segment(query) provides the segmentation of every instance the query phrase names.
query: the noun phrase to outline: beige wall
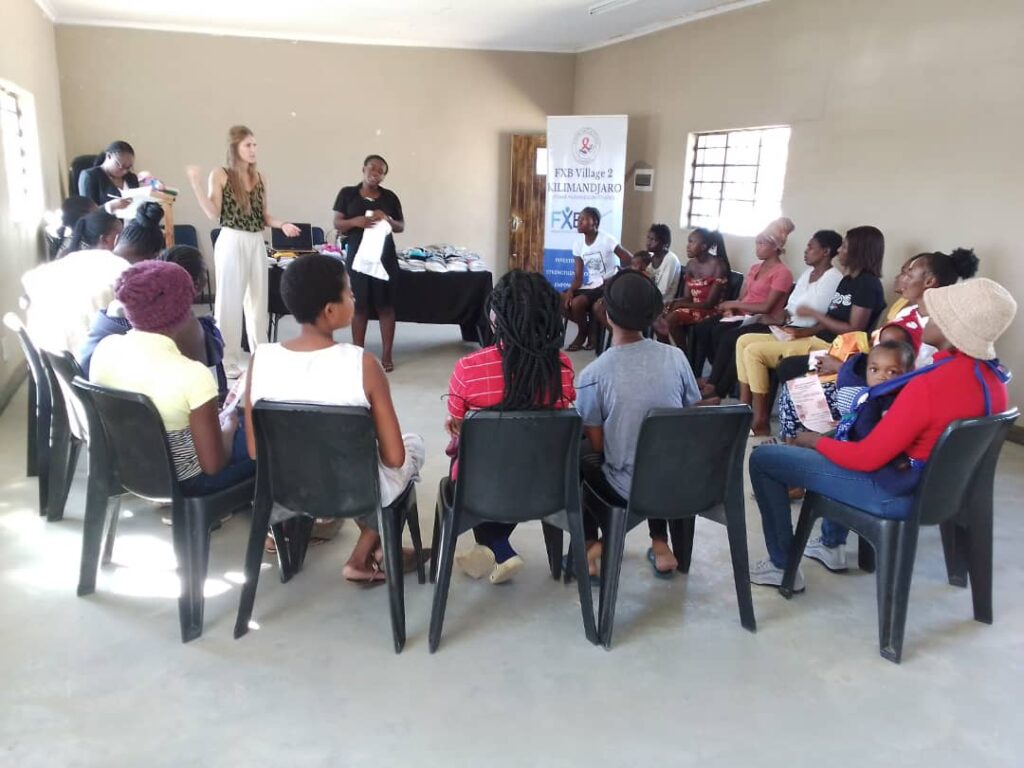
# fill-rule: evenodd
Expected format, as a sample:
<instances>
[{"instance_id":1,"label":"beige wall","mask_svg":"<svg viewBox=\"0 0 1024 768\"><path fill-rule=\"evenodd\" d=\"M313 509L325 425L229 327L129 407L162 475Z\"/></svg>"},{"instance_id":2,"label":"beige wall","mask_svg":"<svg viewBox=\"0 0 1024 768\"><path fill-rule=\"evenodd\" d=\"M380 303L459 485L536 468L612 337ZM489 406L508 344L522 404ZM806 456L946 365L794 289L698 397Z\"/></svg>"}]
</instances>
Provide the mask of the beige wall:
<instances>
[{"instance_id":1,"label":"beige wall","mask_svg":"<svg viewBox=\"0 0 1024 768\"><path fill-rule=\"evenodd\" d=\"M137 151L136 169L148 169L182 189L175 222L201 225L201 243L209 257L208 225L186 186L183 168L187 163L224 164L226 128L235 123L249 124L258 139L259 164L268 180L271 211L278 217L330 227L332 205L339 188L358 182L363 157L372 151L386 156L392 169L385 184L401 197L408 225L398 246L450 241L479 251L493 267L506 269L510 133L545 131L545 115L567 112L572 102L574 56L355 46L83 27L60 26L57 33L68 156L96 151L118 137L131 142Z\"/></svg>"},{"instance_id":2,"label":"beige wall","mask_svg":"<svg viewBox=\"0 0 1024 768\"><path fill-rule=\"evenodd\" d=\"M3 43L0 47L0 78L32 94L38 128L40 157L42 162L44 202L48 208L58 207L62 198L62 179L64 175L64 144L54 31L54 27L32 0L3 0ZM0 312L17 308L21 274L34 265L41 255L37 226L14 225L10 215L10 196L3 156L0 152L0 283ZM0 360L0 400L4 400L15 380L24 370L23 360L15 337L5 329L1 330L4 356Z\"/></svg>"},{"instance_id":3,"label":"beige wall","mask_svg":"<svg viewBox=\"0 0 1024 768\"><path fill-rule=\"evenodd\" d=\"M693 23L577 57L574 110L579 114L628 113L630 117L628 165L645 161L657 168L655 193L627 193L624 233L626 247L637 247L649 223L663 220L679 232L687 132L786 123L793 127L783 209L797 224L786 261L797 270L805 240L818 228L844 229L867 222L879 226L887 237L887 283L904 259L919 251L974 246L982 261L981 274L1003 282L1024 304L1024 273L1019 223L1024 206L1024 140L1024 51L1019 38L1024 25L1024 4L1017 0L990 0L975 5L955 0L777 0L767 4ZM1019 372L1011 390L1018 405L1024 401L1024 310L999 346L1001 356ZM732 238L727 242L735 263L746 266L752 260L752 239Z\"/></svg>"}]
</instances>

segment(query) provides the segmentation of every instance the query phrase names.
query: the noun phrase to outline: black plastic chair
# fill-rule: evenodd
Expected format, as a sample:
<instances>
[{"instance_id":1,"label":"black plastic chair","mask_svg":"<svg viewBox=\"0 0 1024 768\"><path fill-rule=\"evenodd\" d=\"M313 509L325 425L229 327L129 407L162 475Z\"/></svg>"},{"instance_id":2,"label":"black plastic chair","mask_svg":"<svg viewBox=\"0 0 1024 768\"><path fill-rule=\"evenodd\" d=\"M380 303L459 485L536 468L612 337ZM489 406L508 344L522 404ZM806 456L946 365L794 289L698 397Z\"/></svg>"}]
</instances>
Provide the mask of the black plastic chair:
<instances>
[{"instance_id":1,"label":"black plastic chair","mask_svg":"<svg viewBox=\"0 0 1024 768\"><path fill-rule=\"evenodd\" d=\"M198 235L195 226L187 224L177 224L173 226L174 238L175 245L189 246L199 248Z\"/></svg>"},{"instance_id":2,"label":"black plastic chair","mask_svg":"<svg viewBox=\"0 0 1024 768\"><path fill-rule=\"evenodd\" d=\"M726 525L734 575L741 625L752 632L757 631L750 588L743 488L743 459L752 416L749 406L739 405L677 409L653 409L646 415L638 438L631 489L627 506L623 509L604 498L587 483L583 483L584 505L606 521L601 571L600 616L601 641L607 649L611 647L618 587L626 533L648 518L669 520L673 550L680 572L689 573L696 517L700 516ZM679 483L680 476L692 478L693 482Z\"/></svg>"},{"instance_id":3,"label":"black plastic chair","mask_svg":"<svg viewBox=\"0 0 1024 768\"><path fill-rule=\"evenodd\" d=\"M312 243L315 246L325 244L325 232L323 228L316 226L311 227Z\"/></svg>"},{"instance_id":4,"label":"black plastic chair","mask_svg":"<svg viewBox=\"0 0 1024 768\"><path fill-rule=\"evenodd\" d=\"M105 154L102 150L98 153L76 156L69 165L69 194L77 196L79 188L78 183L79 177L84 171L88 170L97 165L97 156L102 161L102 155Z\"/></svg>"},{"instance_id":5,"label":"black plastic chair","mask_svg":"<svg viewBox=\"0 0 1024 768\"><path fill-rule=\"evenodd\" d=\"M211 245L215 248L217 240L219 236L221 228L220 227L216 227L211 229L210 234L211 241Z\"/></svg>"},{"instance_id":6,"label":"black plastic chair","mask_svg":"<svg viewBox=\"0 0 1024 768\"><path fill-rule=\"evenodd\" d=\"M744 280L744 273L732 270L729 275L726 293L725 300L735 300L739 299Z\"/></svg>"},{"instance_id":7,"label":"black plastic chair","mask_svg":"<svg viewBox=\"0 0 1024 768\"><path fill-rule=\"evenodd\" d=\"M943 433L933 450L907 520L885 519L814 492L806 493L780 591L786 599L792 597L795 575L816 518L825 517L851 529L874 549L879 627L880 655L896 664L900 662L919 527L940 524L949 583L962 588L971 585L975 621L992 624L993 483L998 457L1007 433L1019 415L1017 408L992 416L953 422Z\"/></svg>"},{"instance_id":8,"label":"black plastic chair","mask_svg":"<svg viewBox=\"0 0 1024 768\"><path fill-rule=\"evenodd\" d=\"M437 503L441 521L435 528L433 551L437 564L429 642L430 651L434 652L439 645L448 595L457 537L482 521L517 523L538 519L570 533L584 628L587 639L594 644L598 641L592 602L579 495L578 464L582 425L580 416L573 410L554 411L501 412L479 411L469 414L462 424L459 442L459 475L456 484L447 479L441 481Z\"/></svg>"},{"instance_id":9,"label":"black plastic chair","mask_svg":"<svg viewBox=\"0 0 1024 768\"><path fill-rule=\"evenodd\" d=\"M50 433L52 417L52 400L49 382L38 349L32 341L20 317L11 311L4 315L4 325L16 334L25 356L32 382L28 390L27 477L37 477L39 516L47 516L50 482Z\"/></svg>"},{"instance_id":10,"label":"black plastic chair","mask_svg":"<svg viewBox=\"0 0 1024 768\"><path fill-rule=\"evenodd\" d=\"M301 515L271 527L278 555L282 583L288 581L302 567L314 518L355 518L377 514L383 548L395 652L400 653L406 640L402 543L403 524L408 523L416 555L419 583L425 581L415 488L412 482L388 508L380 508L378 448L373 418L367 408L260 401L252 407L257 450L257 477L255 503L245 562L245 584L241 594L234 635L237 639L248 632L259 576L265 538L275 502Z\"/></svg>"},{"instance_id":11,"label":"black plastic chair","mask_svg":"<svg viewBox=\"0 0 1024 768\"><path fill-rule=\"evenodd\" d=\"M59 355L42 349L40 356L51 394L51 415L49 473L47 516L48 521L58 521L63 518L66 504L82 445L87 441L88 435L83 409L78 403L79 399L71 384L74 377L83 375L80 367L68 351Z\"/></svg>"},{"instance_id":12,"label":"black plastic chair","mask_svg":"<svg viewBox=\"0 0 1024 768\"><path fill-rule=\"evenodd\" d=\"M251 478L217 493L196 497L184 496L180 488L162 421L150 399L142 394L120 391L97 385L76 377L72 383L90 413L90 463L98 462L95 472L90 465L89 483L83 539L83 555L78 593L81 597L94 591L109 497L128 492L149 500L171 502L172 537L182 589L179 599L179 615L182 643L192 640L203 634L204 586L208 568L210 531L223 517L252 503L254 482Z\"/></svg>"}]
</instances>

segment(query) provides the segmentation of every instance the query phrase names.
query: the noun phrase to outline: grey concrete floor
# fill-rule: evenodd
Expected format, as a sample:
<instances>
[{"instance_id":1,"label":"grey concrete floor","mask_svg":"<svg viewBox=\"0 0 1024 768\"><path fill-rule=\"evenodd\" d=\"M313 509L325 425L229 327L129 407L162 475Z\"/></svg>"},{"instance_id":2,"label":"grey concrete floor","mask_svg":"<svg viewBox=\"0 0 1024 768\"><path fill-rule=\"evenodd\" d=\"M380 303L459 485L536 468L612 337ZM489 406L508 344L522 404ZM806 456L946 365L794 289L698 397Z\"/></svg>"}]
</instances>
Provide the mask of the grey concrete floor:
<instances>
[{"instance_id":1,"label":"grey concrete floor","mask_svg":"<svg viewBox=\"0 0 1024 768\"><path fill-rule=\"evenodd\" d=\"M996 488L995 625L974 623L969 592L947 586L937 530L923 532L915 571L903 664L897 667L878 656L874 578L864 573L833 575L807 562L807 593L786 602L773 590L754 588L758 633L740 628L724 528L699 521L691 572L667 582L654 579L644 557L647 541L642 528L628 536L613 651L591 646L583 636L576 590L548 578L539 525L524 525L513 538L528 564L514 582L498 587L454 575L442 646L434 656L426 652L431 588L407 582L408 644L400 657L392 652L385 588L356 588L341 580L341 566L355 539L354 527L310 553L303 573L284 586L266 561L253 616L259 628L237 642L232 636L248 516L235 516L213 538L204 636L186 646L179 642L170 533L152 505L127 500L111 567L102 570L94 596L75 597L84 497L84 460L62 523L48 523L36 514L35 481L24 477L25 389L0 420L0 766L464 766L807 766L1020 766L1024 734L1019 702L1024 676L1023 520L1024 448L1009 444L1004 451ZM399 326L393 389L402 426L425 436L429 457L418 492L422 524L428 532L438 481L446 470L443 397L452 364L473 348L458 341L457 327ZM757 509L748 497L748 536L752 560L765 554ZM577 371L591 358L579 352ZM282 338L295 331L285 319Z\"/></svg>"}]
</instances>

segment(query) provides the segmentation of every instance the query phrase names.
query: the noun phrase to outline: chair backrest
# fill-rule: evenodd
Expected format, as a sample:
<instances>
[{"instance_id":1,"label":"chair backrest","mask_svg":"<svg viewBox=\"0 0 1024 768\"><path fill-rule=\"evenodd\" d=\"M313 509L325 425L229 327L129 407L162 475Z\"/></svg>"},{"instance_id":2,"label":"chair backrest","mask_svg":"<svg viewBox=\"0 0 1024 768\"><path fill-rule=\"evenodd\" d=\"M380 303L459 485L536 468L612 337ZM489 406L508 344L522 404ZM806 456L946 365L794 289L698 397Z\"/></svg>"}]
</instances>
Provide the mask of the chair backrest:
<instances>
[{"instance_id":1,"label":"chair backrest","mask_svg":"<svg viewBox=\"0 0 1024 768\"><path fill-rule=\"evenodd\" d=\"M691 516L713 508L728 501L743 504L743 459L752 417L751 409L745 405L672 409L651 409L642 423L636 449L629 503L629 511L648 518L672 519Z\"/></svg>"},{"instance_id":2,"label":"chair backrest","mask_svg":"<svg viewBox=\"0 0 1024 768\"><path fill-rule=\"evenodd\" d=\"M211 243L214 248L220 233L220 227L216 227L211 229L210 233Z\"/></svg>"},{"instance_id":3,"label":"chair backrest","mask_svg":"<svg viewBox=\"0 0 1024 768\"><path fill-rule=\"evenodd\" d=\"M199 248L198 236L196 228L192 225L186 224L181 224L173 226L174 236L174 241L176 245L190 246L195 248Z\"/></svg>"},{"instance_id":4,"label":"chair backrest","mask_svg":"<svg viewBox=\"0 0 1024 768\"><path fill-rule=\"evenodd\" d=\"M58 400L62 403L72 434L80 440L88 440L88 418L81 398L71 383L77 375L85 378L80 366L72 355L66 351L60 354L42 350L41 355L53 395L54 413L58 413ZM57 397L58 392L62 397Z\"/></svg>"},{"instance_id":5,"label":"chair backrest","mask_svg":"<svg viewBox=\"0 0 1024 768\"><path fill-rule=\"evenodd\" d=\"M173 497L178 489L170 450L161 417L150 399L142 394L118 390L91 383L77 376L73 381L73 385L87 403L91 404L98 416L105 434L108 453L123 487L130 492L151 499L165 499Z\"/></svg>"},{"instance_id":6,"label":"chair backrest","mask_svg":"<svg viewBox=\"0 0 1024 768\"><path fill-rule=\"evenodd\" d=\"M287 235L279 228L272 228L271 233L271 245L274 250L282 250L311 251L313 245L312 226L308 223L295 223L294 225L300 230L298 235L291 237Z\"/></svg>"},{"instance_id":7,"label":"chair backrest","mask_svg":"<svg viewBox=\"0 0 1024 768\"><path fill-rule=\"evenodd\" d=\"M744 279L743 273L732 270L729 275L728 282L726 300L735 300L739 299Z\"/></svg>"},{"instance_id":8,"label":"chair backrest","mask_svg":"<svg viewBox=\"0 0 1024 768\"><path fill-rule=\"evenodd\" d=\"M311 230L312 242L313 246L320 245L325 245L325 233L323 228L314 225Z\"/></svg>"},{"instance_id":9,"label":"chair backrest","mask_svg":"<svg viewBox=\"0 0 1024 768\"><path fill-rule=\"evenodd\" d=\"M257 450L256 502L261 503L268 499L296 512L302 512L319 518L358 517L376 513L380 505L378 447L373 419L367 408L259 400L253 407L253 419Z\"/></svg>"},{"instance_id":10,"label":"chair backrest","mask_svg":"<svg viewBox=\"0 0 1024 768\"><path fill-rule=\"evenodd\" d=\"M19 316L12 312L7 312L3 319L5 326L16 334L18 338L36 389L37 404L41 407L50 408L51 398L52 393L39 350L31 339L23 322Z\"/></svg>"},{"instance_id":11,"label":"chair backrest","mask_svg":"<svg viewBox=\"0 0 1024 768\"><path fill-rule=\"evenodd\" d=\"M977 483L992 484L1000 450L1010 428L1019 416L1019 410L1015 409L990 416L956 421L950 424L937 441L926 467L917 495L914 513L921 525L937 525L957 515L967 504L970 494Z\"/></svg>"},{"instance_id":12,"label":"chair backrest","mask_svg":"<svg viewBox=\"0 0 1024 768\"><path fill-rule=\"evenodd\" d=\"M74 195L78 195L78 184L79 176L85 171L95 166L98 155L103 153L76 156L71 162L69 169L69 194Z\"/></svg>"},{"instance_id":13,"label":"chair backrest","mask_svg":"<svg viewBox=\"0 0 1024 768\"><path fill-rule=\"evenodd\" d=\"M505 522L516 522L540 518L579 506L579 455L582 427L581 417L574 409L508 412L478 411L470 413L462 423L459 440L459 465L454 502L456 507L484 519Z\"/></svg>"}]
</instances>

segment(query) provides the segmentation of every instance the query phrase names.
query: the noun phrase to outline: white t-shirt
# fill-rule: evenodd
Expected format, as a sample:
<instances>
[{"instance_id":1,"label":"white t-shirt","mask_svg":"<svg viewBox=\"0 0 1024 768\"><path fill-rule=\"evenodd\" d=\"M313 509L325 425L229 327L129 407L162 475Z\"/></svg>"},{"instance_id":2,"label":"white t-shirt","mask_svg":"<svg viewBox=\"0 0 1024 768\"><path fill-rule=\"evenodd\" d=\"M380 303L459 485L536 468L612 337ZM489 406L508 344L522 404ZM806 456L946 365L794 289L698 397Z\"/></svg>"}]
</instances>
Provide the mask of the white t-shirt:
<instances>
[{"instance_id":1,"label":"white t-shirt","mask_svg":"<svg viewBox=\"0 0 1024 768\"><path fill-rule=\"evenodd\" d=\"M658 268L650 267L647 272L657 286L662 295L664 302L672 301L676 296L682 271L682 265L677 255L673 251L668 251Z\"/></svg>"},{"instance_id":2,"label":"white t-shirt","mask_svg":"<svg viewBox=\"0 0 1024 768\"><path fill-rule=\"evenodd\" d=\"M572 252L574 257L582 260L585 268L584 282L580 289L593 289L601 287L606 280L611 278L619 268L619 261L615 251L619 244L614 238L604 232L598 232L593 243L588 245L583 234L579 234L573 244Z\"/></svg>"},{"instance_id":3,"label":"white t-shirt","mask_svg":"<svg viewBox=\"0 0 1024 768\"><path fill-rule=\"evenodd\" d=\"M817 322L813 317L797 317L796 310L801 306L806 306L823 313L827 311L831 300L843 276L837 268L833 267L823 273L814 283L810 282L810 278L813 268L808 268L798 279L787 303L786 309L790 317L789 322L790 326L809 328Z\"/></svg>"},{"instance_id":4,"label":"white t-shirt","mask_svg":"<svg viewBox=\"0 0 1024 768\"><path fill-rule=\"evenodd\" d=\"M114 287L120 274L130 266L127 260L107 250L84 250L75 252L26 272L21 279L25 293L29 300L27 315L28 332L37 346L55 352L69 351L77 356L86 339L96 313L99 309L107 307L114 298Z\"/></svg>"}]
</instances>

